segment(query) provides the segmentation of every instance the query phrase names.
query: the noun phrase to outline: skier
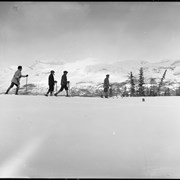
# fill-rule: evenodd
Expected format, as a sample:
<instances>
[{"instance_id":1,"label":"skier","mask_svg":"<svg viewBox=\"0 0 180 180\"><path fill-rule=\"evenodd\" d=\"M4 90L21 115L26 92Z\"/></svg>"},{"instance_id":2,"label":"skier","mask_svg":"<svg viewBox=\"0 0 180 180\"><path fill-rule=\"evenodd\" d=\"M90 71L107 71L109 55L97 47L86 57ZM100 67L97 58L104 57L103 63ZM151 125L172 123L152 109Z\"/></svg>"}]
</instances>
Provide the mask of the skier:
<instances>
[{"instance_id":1,"label":"skier","mask_svg":"<svg viewBox=\"0 0 180 180\"><path fill-rule=\"evenodd\" d=\"M64 71L62 76L61 79L61 87L59 91L54 94L56 97L57 95L57 94L61 92L61 90L62 92L64 88L66 91L66 96L68 97L69 96L68 93L68 87L69 81L67 81L67 73L69 72L65 71Z\"/></svg>"},{"instance_id":2,"label":"skier","mask_svg":"<svg viewBox=\"0 0 180 180\"><path fill-rule=\"evenodd\" d=\"M11 84L7 90L5 94L8 94L9 90L15 85L17 87L16 90L15 94L18 95L18 91L20 86L20 78L23 77L28 77L28 75L23 75L21 74L22 68L22 66L18 66L18 69L15 73L11 81Z\"/></svg>"},{"instance_id":3,"label":"skier","mask_svg":"<svg viewBox=\"0 0 180 180\"><path fill-rule=\"evenodd\" d=\"M44 95L47 96L48 96L49 92L51 97L54 91L54 87L55 83L56 83L58 82L54 80L54 75L55 71L53 70L51 70L48 80L49 87L48 92Z\"/></svg>"},{"instance_id":4,"label":"skier","mask_svg":"<svg viewBox=\"0 0 180 180\"><path fill-rule=\"evenodd\" d=\"M104 87L103 85L104 89L104 92L105 98L108 98L109 86L110 88L109 80L109 76L111 75L107 74L105 79L104 80Z\"/></svg>"}]
</instances>

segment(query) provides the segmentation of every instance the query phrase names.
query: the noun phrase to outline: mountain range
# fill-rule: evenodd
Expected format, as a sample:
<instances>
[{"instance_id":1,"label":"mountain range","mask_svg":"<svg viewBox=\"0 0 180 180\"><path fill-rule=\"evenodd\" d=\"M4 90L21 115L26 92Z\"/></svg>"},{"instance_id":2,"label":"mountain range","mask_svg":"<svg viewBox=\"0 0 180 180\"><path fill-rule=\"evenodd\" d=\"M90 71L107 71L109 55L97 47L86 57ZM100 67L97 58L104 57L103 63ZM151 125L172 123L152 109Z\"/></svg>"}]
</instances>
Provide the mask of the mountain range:
<instances>
[{"instance_id":1,"label":"mountain range","mask_svg":"<svg viewBox=\"0 0 180 180\"><path fill-rule=\"evenodd\" d=\"M37 60L31 65L27 66L23 66L22 74L29 74L28 79L24 78L21 78L21 87L20 91L23 93L26 89L26 82L27 84L27 89L28 93L33 94L43 94L47 92L48 88L48 77L51 70L55 70L55 80L57 80L57 85L54 90L60 89L60 81L64 70L68 71L67 77L70 82L71 92L75 95L87 95L98 94L102 92L102 84L106 75L106 74L110 74L110 82L114 87L116 89L120 89L125 86L129 87L129 76L131 71L136 79L140 78L139 77L139 70L142 66L145 80L145 85L149 85L152 77L158 85L162 77L165 70L167 71L164 81L165 85L171 89L177 89L180 85L180 60L163 60L158 62L138 61L120 61L108 63L103 63L95 59L89 58L84 60L72 62L53 62L41 61ZM0 68L0 90L2 94L9 86L15 71L17 70L17 66L13 66L5 68Z\"/></svg>"}]
</instances>

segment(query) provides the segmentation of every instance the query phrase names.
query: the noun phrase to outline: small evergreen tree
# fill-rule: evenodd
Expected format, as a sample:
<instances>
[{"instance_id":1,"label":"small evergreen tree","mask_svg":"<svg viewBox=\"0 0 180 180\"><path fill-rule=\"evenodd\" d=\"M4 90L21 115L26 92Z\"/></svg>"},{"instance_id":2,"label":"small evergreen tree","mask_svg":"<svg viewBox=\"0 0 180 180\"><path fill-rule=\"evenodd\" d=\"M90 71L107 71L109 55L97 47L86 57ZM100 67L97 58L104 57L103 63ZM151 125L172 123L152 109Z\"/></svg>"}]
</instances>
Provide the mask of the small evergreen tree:
<instances>
[{"instance_id":1,"label":"small evergreen tree","mask_svg":"<svg viewBox=\"0 0 180 180\"><path fill-rule=\"evenodd\" d=\"M180 88L179 86L176 90L176 96L180 96Z\"/></svg>"},{"instance_id":2,"label":"small evergreen tree","mask_svg":"<svg viewBox=\"0 0 180 180\"><path fill-rule=\"evenodd\" d=\"M157 92L157 88L156 83L157 85L155 78L151 78L150 81L151 86L150 87L150 96L156 96L157 95L156 90Z\"/></svg>"},{"instance_id":3,"label":"small evergreen tree","mask_svg":"<svg viewBox=\"0 0 180 180\"><path fill-rule=\"evenodd\" d=\"M130 76L130 96L135 96L135 88L134 77L131 71Z\"/></svg>"},{"instance_id":4,"label":"small evergreen tree","mask_svg":"<svg viewBox=\"0 0 180 180\"><path fill-rule=\"evenodd\" d=\"M164 96L165 95L166 96L170 96L171 95L170 92L170 88L169 87L165 88Z\"/></svg>"},{"instance_id":5,"label":"small evergreen tree","mask_svg":"<svg viewBox=\"0 0 180 180\"><path fill-rule=\"evenodd\" d=\"M167 70L168 69L166 69L163 75L159 84L158 91L158 95L160 95L160 90L163 85L163 81L164 81Z\"/></svg>"},{"instance_id":6,"label":"small evergreen tree","mask_svg":"<svg viewBox=\"0 0 180 180\"><path fill-rule=\"evenodd\" d=\"M147 87L145 89L145 94L146 96L150 96L150 89L151 88Z\"/></svg>"},{"instance_id":7,"label":"small evergreen tree","mask_svg":"<svg viewBox=\"0 0 180 180\"><path fill-rule=\"evenodd\" d=\"M138 87L139 89L138 90L139 96L144 96L145 94L144 89L144 85L145 83L144 82L143 69L141 66L140 70L138 83Z\"/></svg>"},{"instance_id":8,"label":"small evergreen tree","mask_svg":"<svg viewBox=\"0 0 180 180\"><path fill-rule=\"evenodd\" d=\"M123 97L127 97L128 95L127 87L125 86L124 86L122 94Z\"/></svg>"}]
</instances>

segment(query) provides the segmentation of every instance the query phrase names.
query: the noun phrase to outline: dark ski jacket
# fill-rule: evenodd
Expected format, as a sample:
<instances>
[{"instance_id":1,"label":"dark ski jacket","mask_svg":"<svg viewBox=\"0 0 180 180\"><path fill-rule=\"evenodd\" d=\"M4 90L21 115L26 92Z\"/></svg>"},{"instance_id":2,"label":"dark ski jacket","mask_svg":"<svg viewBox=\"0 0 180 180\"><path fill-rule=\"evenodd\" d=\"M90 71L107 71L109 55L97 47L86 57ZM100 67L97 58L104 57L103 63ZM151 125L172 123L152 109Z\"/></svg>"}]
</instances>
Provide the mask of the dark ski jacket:
<instances>
[{"instance_id":1,"label":"dark ski jacket","mask_svg":"<svg viewBox=\"0 0 180 180\"><path fill-rule=\"evenodd\" d=\"M49 86L54 86L55 82L54 80L54 76L55 75L51 74L49 76L48 82Z\"/></svg>"},{"instance_id":2,"label":"dark ski jacket","mask_svg":"<svg viewBox=\"0 0 180 180\"><path fill-rule=\"evenodd\" d=\"M62 86L67 85L67 78L66 74L63 74L61 80L61 84Z\"/></svg>"},{"instance_id":3,"label":"dark ski jacket","mask_svg":"<svg viewBox=\"0 0 180 180\"><path fill-rule=\"evenodd\" d=\"M110 84L109 83L109 79L106 77L104 80L104 88L109 88Z\"/></svg>"}]
</instances>

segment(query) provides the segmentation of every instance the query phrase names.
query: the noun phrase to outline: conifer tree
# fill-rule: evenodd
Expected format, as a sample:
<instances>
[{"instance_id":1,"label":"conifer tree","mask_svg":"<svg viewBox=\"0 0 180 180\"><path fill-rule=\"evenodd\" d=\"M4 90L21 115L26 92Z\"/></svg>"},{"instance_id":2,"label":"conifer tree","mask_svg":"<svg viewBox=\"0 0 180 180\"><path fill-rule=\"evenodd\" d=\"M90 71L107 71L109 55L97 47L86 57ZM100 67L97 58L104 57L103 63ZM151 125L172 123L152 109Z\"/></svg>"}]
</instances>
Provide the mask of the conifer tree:
<instances>
[{"instance_id":1,"label":"conifer tree","mask_svg":"<svg viewBox=\"0 0 180 180\"><path fill-rule=\"evenodd\" d=\"M141 66L140 70L138 84L139 82L138 86L139 90L138 88L139 96L144 96L145 94L144 89L144 85L145 83L144 82L143 69Z\"/></svg>"},{"instance_id":2,"label":"conifer tree","mask_svg":"<svg viewBox=\"0 0 180 180\"><path fill-rule=\"evenodd\" d=\"M150 87L150 96L154 96L158 94L156 94L157 88L156 83L157 85L155 78L151 78L150 81L151 86Z\"/></svg>"},{"instance_id":3,"label":"conifer tree","mask_svg":"<svg viewBox=\"0 0 180 180\"><path fill-rule=\"evenodd\" d=\"M180 96L180 88L179 86L176 90L176 96Z\"/></svg>"},{"instance_id":4,"label":"conifer tree","mask_svg":"<svg viewBox=\"0 0 180 180\"><path fill-rule=\"evenodd\" d=\"M168 86L165 90L164 95L166 96L170 96L171 95L170 90L170 88Z\"/></svg>"},{"instance_id":5,"label":"conifer tree","mask_svg":"<svg viewBox=\"0 0 180 180\"><path fill-rule=\"evenodd\" d=\"M166 76L167 69L166 69L163 75L159 84L158 91L158 95L160 95L160 88L162 87L164 79L165 79L165 74Z\"/></svg>"},{"instance_id":6,"label":"conifer tree","mask_svg":"<svg viewBox=\"0 0 180 180\"><path fill-rule=\"evenodd\" d=\"M124 86L122 95L123 97L127 97L128 95L127 87L125 86Z\"/></svg>"},{"instance_id":7,"label":"conifer tree","mask_svg":"<svg viewBox=\"0 0 180 180\"><path fill-rule=\"evenodd\" d=\"M130 87L131 85L130 90L130 94L131 96L135 96L135 88L134 77L131 71L130 76Z\"/></svg>"}]
</instances>

